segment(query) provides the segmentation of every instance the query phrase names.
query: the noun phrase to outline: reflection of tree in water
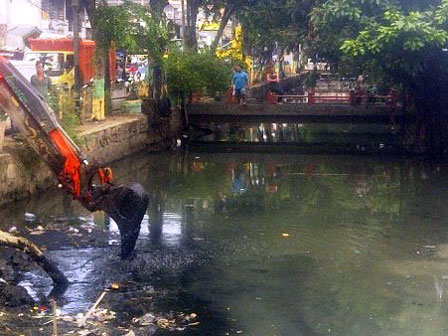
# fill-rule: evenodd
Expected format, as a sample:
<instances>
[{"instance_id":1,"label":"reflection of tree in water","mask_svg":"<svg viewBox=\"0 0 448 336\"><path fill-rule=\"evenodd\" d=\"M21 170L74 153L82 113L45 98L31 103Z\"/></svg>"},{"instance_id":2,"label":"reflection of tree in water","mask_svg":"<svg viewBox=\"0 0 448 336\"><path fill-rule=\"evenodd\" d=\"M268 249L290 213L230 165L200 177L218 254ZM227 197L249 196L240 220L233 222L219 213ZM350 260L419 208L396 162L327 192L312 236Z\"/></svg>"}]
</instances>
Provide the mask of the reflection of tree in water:
<instances>
[{"instance_id":1,"label":"reflection of tree in water","mask_svg":"<svg viewBox=\"0 0 448 336\"><path fill-rule=\"evenodd\" d=\"M149 193L150 202L149 200L149 224L150 232L149 232L151 243L156 244L160 244L161 240L163 225L164 203L165 202L164 195L166 198L166 194L167 193L163 194L160 186L156 186L154 190Z\"/></svg>"},{"instance_id":2,"label":"reflection of tree in water","mask_svg":"<svg viewBox=\"0 0 448 336\"><path fill-rule=\"evenodd\" d=\"M446 323L446 306L438 301L437 293L445 290L444 276L447 268L445 259L432 256L430 262L421 255L415 260L416 241L422 245L444 242L446 231L440 218L444 218L447 186L446 174L438 173L436 167L406 163L398 165L372 160L338 158L334 160L309 158L299 163L293 161L279 162L265 158L257 160L227 161L227 165L206 157L196 159L176 159L167 165L158 163L155 170L171 177L155 176L151 183L163 186L155 195L155 204L172 199L195 200L189 214L185 213L183 222L198 231L199 224L192 219L200 219L205 224L199 228L205 237L214 230L226 230L225 226L213 224L239 225L235 230L240 233L250 232L255 223L258 230L267 233L265 238L257 240L254 251L244 249L248 242L237 234L230 238L237 257L243 260L257 260L257 267L266 269L269 274L271 288L278 289L275 296L269 298L272 302L272 310L292 321L297 318L298 323L310 326L312 332L319 334L327 333L329 328L334 335L395 335L403 334L436 335L444 334ZM241 194L233 192L232 168L235 176L243 175L247 191ZM230 269L220 276L232 280L246 276L254 277L253 272L241 274L242 270L238 268L233 275ZM294 315L283 307L301 302L300 314ZM294 238L287 242L277 237L283 229ZM214 206L200 207L201 202L196 200L214 200ZM256 281L262 284L266 273L256 273ZM260 261L260 249L269 258ZM253 300L242 293L240 300ZM150 214L157 214L156 209L150 209ZM223 215L229 215L230 219L226 222ZM438 248L436 253L446 253ZM272 274L280 274L277 280Z\"/></svg>"}]
</instances>

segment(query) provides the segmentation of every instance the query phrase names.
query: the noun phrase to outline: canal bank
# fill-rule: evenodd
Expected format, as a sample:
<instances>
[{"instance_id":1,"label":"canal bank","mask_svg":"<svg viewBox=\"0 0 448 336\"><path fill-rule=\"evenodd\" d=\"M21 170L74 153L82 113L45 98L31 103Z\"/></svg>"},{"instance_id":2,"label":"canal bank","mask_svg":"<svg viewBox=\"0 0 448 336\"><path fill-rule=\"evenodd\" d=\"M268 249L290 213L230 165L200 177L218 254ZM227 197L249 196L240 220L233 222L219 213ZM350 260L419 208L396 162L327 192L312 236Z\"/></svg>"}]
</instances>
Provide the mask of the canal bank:
<instances>
[{"instance_id":1,"label":"canal bank","mask_svg":"<svg viewBox=\"0 0 448 336\"><path fill-rule=\"evenodd\" d=\"M114 115L101 122L87 122L76 129L76 141L81 149L90 160L95 160L100 164L107 164L130 155L145 151L157 151L168 147L180 128L180 121L174 113L166 129L155 131L149 128L148 117L142 114L134 114L132 115ZM38 154L33 151L19 135L15 139L6 136L3 150L0 154L0 206L28 197L33 194L47 189L56 184L56 178L40 158Z\"/></svg>"}]
</instances>

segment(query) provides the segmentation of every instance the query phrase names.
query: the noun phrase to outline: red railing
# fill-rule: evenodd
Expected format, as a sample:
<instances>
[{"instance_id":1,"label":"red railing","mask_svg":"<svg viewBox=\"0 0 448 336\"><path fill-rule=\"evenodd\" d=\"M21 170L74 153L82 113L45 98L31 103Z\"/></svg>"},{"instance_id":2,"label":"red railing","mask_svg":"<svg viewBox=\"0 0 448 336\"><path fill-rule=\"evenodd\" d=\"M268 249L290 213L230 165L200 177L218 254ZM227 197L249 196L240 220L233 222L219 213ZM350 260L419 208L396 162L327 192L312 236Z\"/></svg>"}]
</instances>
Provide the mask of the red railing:
<instances>
[{"instance_id":1,"label":"red railing","mask_svg":"<svg viewBox=\"0 0 448 336\"><path fill-rule=\"evenodd\" d=\"M310 105L317 104L330 104L334 103L355 105L368 104L376 105L380 104L395 107L397 106L397 94L396 90L391 90L389 94L384 96L382 95L365 95L367 94L359 95L353 90L348 93L350 94L340 95L316 95L313 91L309 91L306 95L278 95L270 91L267 92L266 100L268 104L273 104L282 103L289 104L306 103Z\"/></svg>"}]
</instances>

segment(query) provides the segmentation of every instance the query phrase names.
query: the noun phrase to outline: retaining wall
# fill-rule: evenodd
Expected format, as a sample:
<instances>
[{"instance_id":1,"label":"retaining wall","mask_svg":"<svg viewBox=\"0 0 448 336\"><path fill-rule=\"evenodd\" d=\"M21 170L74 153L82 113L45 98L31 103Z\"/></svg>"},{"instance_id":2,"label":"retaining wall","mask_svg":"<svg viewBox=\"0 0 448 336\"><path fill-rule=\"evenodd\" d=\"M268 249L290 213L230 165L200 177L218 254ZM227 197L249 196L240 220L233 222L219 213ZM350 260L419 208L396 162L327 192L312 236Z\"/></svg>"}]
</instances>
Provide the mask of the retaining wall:
<instances>
[{"instance_id":1,"label":"retaining wall","mask_svg":"<svg viewBox=\"0 0 448 336\"><path fill-rule=\"evenodd\" d=\"M94 158L101 164L106 164L132 154L146 150L154 151L160 149L163 139L174 135L148 135L148 127L147 116L141 115L114 116L101 123L84 125L80 127L77 141L83 151L90 159ZM0 206L25 198L35 193L49 188L57 183L56 178L35 152L22 141L18 141L7 137L3 151L0 155ZM173 118L174 126L178 120Z\"/></svg>"}]
</instances>

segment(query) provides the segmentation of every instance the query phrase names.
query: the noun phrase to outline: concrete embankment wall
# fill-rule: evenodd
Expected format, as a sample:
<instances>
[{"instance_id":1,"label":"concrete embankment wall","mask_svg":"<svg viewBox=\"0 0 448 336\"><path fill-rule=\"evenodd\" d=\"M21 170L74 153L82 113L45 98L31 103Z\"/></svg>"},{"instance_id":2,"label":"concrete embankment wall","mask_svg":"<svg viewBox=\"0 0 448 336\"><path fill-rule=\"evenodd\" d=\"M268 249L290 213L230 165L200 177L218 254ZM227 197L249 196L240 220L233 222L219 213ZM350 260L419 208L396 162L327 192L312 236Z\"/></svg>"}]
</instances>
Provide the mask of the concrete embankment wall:
<instances>
[{"instance_id":1,"label":"concrete embankment wall","mask_svg":"<svg viewBox=\"0 0 448 336\"><path fill-rule=\"evenodd\" d=\"M101 123L84 125L79 130L77 141L81 149L89 159L94 159L101 164L106 164L132 154L146 150L151 151L160 149L163 142L164 136L160 135L148 135L148 124L146 116L141 115L114 116ZM56 178L35 152L22 141L17 141L10 138L6 138L4 149L0 156L0 206L29 196L40 191L45 190L57 183Z\"/></svg>"}]
</instances>

